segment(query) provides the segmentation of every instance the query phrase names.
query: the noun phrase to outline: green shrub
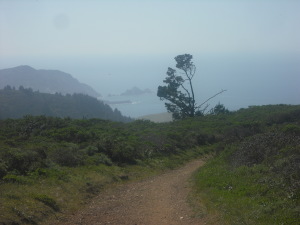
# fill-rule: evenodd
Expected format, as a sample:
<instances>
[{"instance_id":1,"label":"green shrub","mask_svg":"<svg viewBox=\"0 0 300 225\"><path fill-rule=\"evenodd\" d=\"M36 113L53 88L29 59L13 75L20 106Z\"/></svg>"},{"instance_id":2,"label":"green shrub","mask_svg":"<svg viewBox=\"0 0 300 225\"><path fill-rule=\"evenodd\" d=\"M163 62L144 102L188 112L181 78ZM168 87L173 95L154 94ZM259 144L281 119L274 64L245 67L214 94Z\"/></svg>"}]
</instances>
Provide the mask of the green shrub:
<instances>
[{"instance_id":1,"label":"green shrub","mask_svg":"<svg viewBox=\"0 0 300 225\"><path fill-rule=\"evenodd\" d=\"M2 158L2 162L5 166L8 173L9 172L13 171L18 173L22 175L26 175L29 172L33 171L38 168L41 168L46 167L46 156L45 152L41 149L30 149L12 148L8 148L1 151L0 155Z\"/></svg>"},{"instance_id":2,"label":"green shrub","mask_svg":"<svg viewBox=\"0 0 300 225\"><path fill-rule=\"evenodd\" d=\"M268 118L267 120L268 124L280 124L290 122L295 122L300 120L300 109L289 109L287 108L285 112L283 108L281 111L280 111L276 113L271 114Z\"/></svg>"},{"instance_id":3,"label":"green shrub","mask_svg":"<svg viewBox=\"0 0 300 225\"><path fill-rule=\"evenodd\" d=\"M61 166L74 167L79 166L84 164L84 159L85 155L80 151L77 145L73 144L70 144L66 147L57 148L53 150L49 153L49 155L50 159L55 163L56 163Z\"/></svg>"},{"instance_id":4,"label":"green shrub","mask_svg":"<svg viewBox=\"0 0 300 225\"><path fill-rule=\"evenodd\" d=\"M283 148L295 146L300 146L300 136L294 136L289 134L276 131L255 135L244 141L240 143L238 149L230 157L231 164L237 167L245 165L248 166L252 166L256 164L259 164L263 162L267 163L274 159L271 157L278 155Z\"/></svg>"},{"instance_id":5,"label":"green shrub","mask_svg":"<svg viewBox=\"0 0 300 225\"><path fill-rule=\"evenodd\" d=\"M38 194L40 195L35 195L34 198L35 199L43 203L51 208L55 211L59 211L60 209L58 205L54 199L48 196L43 194Z\"/></svg>"},{"instance_id":6,"label":"green shrub","mask_svg":"<svg viewBox=\"0 0 300 225\"><path fill-rule=\"evenodd\" d=\"M29 176L35 179L40 178L38 177L48 178L52 178L56 180L70 181L69 180L69 174L65 171L57 166L56 167L50 168L39 168L36 170L30 173Z\"/></svg>"},{"instance_id":7,"label":"green shrub","mask_svg":"<svg viewBox=\"0 0 300 225\"><path fill-rule=\"evenodd\" d=\"M24 176L20 176L12 174L7 174L9 175L4 176L2 180L5 182L10 183L25 184L29 182L28 179L27 180Z\"/></svg>"},{"instance_id":8,"label":"green shrub","mask_svg":"<svg viewBox=\"0 0 300 225\"><path fill-rule=\"evenodd\" d=\"M119 145L112 149L111 156L110 158L114 161L118 163L126 163L133 164L137 161L134 160L139 158L139 157L134 146L130 145L124 145L126 146Z\"/></svg>"},{"instance_id":9,"label":"green shrub","mask_svg":"<svg viewBox=\"0 0 300 225\"><path fill-rule=\"evenodd\" d=\"M7 173L8 166L0 159L0 179L4 177Z\"/></svg>"},{"instance_id":10,"label":"green shrub","mask_svg":"<svg viewBox=\"0 0 300 225\"><path fill-rule=\"evenodd\" d=\"M93 197L94 195L99 193L103 187L104 186L103 183L94 182L96 183L87 182L85 186L82 189L81 187L81 191L85 192L89 195L87 196Z\"/></svg>"},{"instance_id":11,"label":"green shrub","mask_svg":"<svg viewBox=\"0 0 300 225\"><path fill-rule=\"evenodd\" d=\"M97 147L93 146L88 146L85 150L87 155L90 156L92 156L99 152L99 149Z\"/></svg>"},{"instance_id":12,"label":"green shrub","mask_svg":"<svg viewBox=\"0 0 300 225\"><path fill-rule=\"evenodd\" d=\"M300 135L300 126L299 126L295 124L287 124L289 125L285 125L282 129L283 132L288 133L294 134L296 135Z\"/></svg>"},{"instance_id":13,"label":"green shrub","mask_svg":"<svg viewBox=\"0 0 300 225\"><path fill-rule=\"evenodd\" d=\"M92 156L88 157L85 162L85 164L90 165L96 165L103 164L109 166L111 166L113 164L111 159L106 155L103 153L97 153Z\"/></svg>"}]
</instances>

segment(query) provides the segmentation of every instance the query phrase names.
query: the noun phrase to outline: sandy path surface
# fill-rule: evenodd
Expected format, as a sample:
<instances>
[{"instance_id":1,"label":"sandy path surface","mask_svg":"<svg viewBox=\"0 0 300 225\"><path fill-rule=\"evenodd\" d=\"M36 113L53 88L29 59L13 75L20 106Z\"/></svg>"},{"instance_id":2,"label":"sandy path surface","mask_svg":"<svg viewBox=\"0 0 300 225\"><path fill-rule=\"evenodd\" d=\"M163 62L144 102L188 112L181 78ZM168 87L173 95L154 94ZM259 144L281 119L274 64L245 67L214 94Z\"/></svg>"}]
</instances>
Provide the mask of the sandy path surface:
<instances>
[{"instance_id":1,"label":"sandy path surface","mask_svg":"<svg viewBox=\"0 0 300 225\"><path fill-rule=\"evenodd\" d=\"M193 218L193 214L192 210L187 202L187 197L190 190L189 179L195 170L205 163L201 160L195 160L178 169L167 172L161 175L146 179L142 181L134 182L119 186L111 190L104 191L98 196L85 208L67 219L67 222L61 223L56 222L56 224L71 225L158 225L198 225L203 224L199 218Z\"/></svg>"}]
</instances>

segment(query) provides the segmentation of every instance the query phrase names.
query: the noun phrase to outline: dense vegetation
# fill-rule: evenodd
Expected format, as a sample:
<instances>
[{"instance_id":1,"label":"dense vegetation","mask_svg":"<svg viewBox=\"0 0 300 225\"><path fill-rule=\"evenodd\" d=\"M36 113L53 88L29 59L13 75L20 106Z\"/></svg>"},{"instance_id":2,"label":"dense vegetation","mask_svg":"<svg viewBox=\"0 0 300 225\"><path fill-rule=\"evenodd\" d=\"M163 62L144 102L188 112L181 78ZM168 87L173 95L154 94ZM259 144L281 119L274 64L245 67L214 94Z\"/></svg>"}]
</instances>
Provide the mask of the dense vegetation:
<instances>
[{"instance_id":1,"label":"dense vegetation","mask_svg":"<svg viewBox=\"0 0 300 225\"><path fill-rule=\"evenodd\" d=\"M158 124L139 120L129 123L114 122L97 119L76 119L39 116L26 116L20 119L8 119L0 121L0 223L7 224L30 223L35 225L51 215L60 216L67 210L74 210L88 198L93 196L110 183L140 177L164 168L172 168L185 161L207 153L216 153L215 157L196 176L197 195L206 201L206 211L217 210L221 221L226 220L230 224L296 224L295 219L299 213L300 153L300 106L275 105L273 106L254 106L247 109L241 109L236 112L216 113L212 115L190 118L169 123Z\"/></svg>"},{"instance_id":2,"label":"dense vegetation","mask_svg":"<svg viewBox=\"0 0 300 225\"><path fill-rule=\"evenodd\" d=\"M61 117L62 118L67 117L79 119L86 118L95 118L106 119L125 122L132 121L130 118L122 116L120 112L117 109L113 110L110 106L90 96L82 94L69 94L63 95L58 93L54 94L41 93L37 91L34 91L30 88L27 89L20 86L18 90L7 85L3 90L0 90L0 119L13 118L20 118L26 115L35 115L33 116L41 115L57 117Z\"/></svg>"},{"instance_id":3,"label":"dense vegetation","mask_svg":"<svg viewBox=\"0 0 300 225\"><path fill-rule=\"evenodd\" d=\"M293 109L285 106L272 106L267 107L255 107L244 111L253 121L251 126L255 131L252 135L246 138L242 138L237 142L230 142L223 146L223 150L203 168L196 175L196 187L197 192L208 211L218 211L219 214L216 220L225 224L259 224L263 225L268 224L299 224L300 214L300 109L290 110ZM241 130L239 129L238 133L241 134Z\"/></svg>"}]
</instances>

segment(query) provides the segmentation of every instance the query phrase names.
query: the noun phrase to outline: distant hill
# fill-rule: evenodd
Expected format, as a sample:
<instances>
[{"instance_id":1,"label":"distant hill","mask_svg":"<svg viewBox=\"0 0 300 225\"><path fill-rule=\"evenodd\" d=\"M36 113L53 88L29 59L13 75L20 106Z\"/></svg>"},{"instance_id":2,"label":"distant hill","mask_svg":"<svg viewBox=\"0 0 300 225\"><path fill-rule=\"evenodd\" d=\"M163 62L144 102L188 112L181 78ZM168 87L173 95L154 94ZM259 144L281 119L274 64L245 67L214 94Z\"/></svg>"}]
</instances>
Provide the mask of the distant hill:
<instances>
[{"instance_id":1,"label":"distant hill","mask_svg":"<svg viewBox=\"0 0 300 225\"><path fill-rule=\"evenodd\" d=\"M48 93L55 94L53 93L69 94L80 93L89 95L95 97L101 96L93 88L85 84L81 83L69 74L58 70L37 70L29 66L24 65L12 68L4 69L0 69L0 89L8 85L12 87L19 88L19 86L23 86L25 88L31 88L35 91L39 91L44 93Z\"/></svg>"},{"instance_id":2,"label":"distant hill","mask_svg":"<svg viewBox=\"0 0 300 225\"><path fill-rule=\"evenodd\" d=\"M93 97L83 94L69 94L63 95L58 93L54 94L42 93L21 87L17 90L7 85L4 89L0 90L0 119L15 118L20 118L26 115L31 115L36 116L40 115L64 118L67 117L79 119L87 118L85 119L96 118L115 121L128 122L133 120L128 117L122 116L121 112L116 109L114 110L108 105L100 101Z\"/></svg>"},{"instance_id":3,"label":"distant hill","mask_svg":"<svg viewBox=\"0 0 300 225\"><path fill-rule=\"evenodd\" d=\"M136 87L132 87L134 88L127 90L123 93L120 95L125 96L139 95L148 94L146 93L151 93L151 90L147 89L142 90Z\"/></svg>"}]
</instances>

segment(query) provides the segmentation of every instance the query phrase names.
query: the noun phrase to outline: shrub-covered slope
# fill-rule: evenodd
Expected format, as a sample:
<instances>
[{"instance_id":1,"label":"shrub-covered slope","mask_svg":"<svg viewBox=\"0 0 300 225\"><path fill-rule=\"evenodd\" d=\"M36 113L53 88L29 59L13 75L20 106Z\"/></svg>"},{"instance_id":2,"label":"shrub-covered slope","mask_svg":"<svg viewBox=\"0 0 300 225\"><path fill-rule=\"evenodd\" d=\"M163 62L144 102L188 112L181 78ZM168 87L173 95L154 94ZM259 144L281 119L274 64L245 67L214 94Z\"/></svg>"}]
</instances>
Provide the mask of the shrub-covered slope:
<instances>
[{"instance_id":1,"label":"shrub-covered slope","mask_svg":"<svg viewBox=\"0 0 300 225\"><path fill-rule=\"evenodd\" d=\"M259 115L261 119L260 126L262 128L259 133L252 135L237 142L229 143L224 146L224 150L196 174L196 187L198 195L204 200L208 210L217 210L219 213L219 221L223 221L224 224L260 224L265 225L270 224L299 224L300 214L300 109L290 110L288 107L280 106L283 109L276 112L269 111L269 115L260 115L262 111L263 107L249 110L253 115ZM269 106L267 108L276 110L275 106Z\"/></svg>"},{"instance_id":2,"label":"shrub-covered slope","mask_svg":"<svg viewBox=\"0 0 300 225\"><path fill-rule=\"evenodd\" d=\"M221 221L225 220L230 224L292 224L299 211L299 154L300 106L282 105L271 106L256 106L222 115L212 115L159 124L142 120L126 123L95 119L75 119L40 116L27 116L20 119L12 119L0 120L0 223L8 224L27 223L37 224L49 216L54 215L58 216L69 210L73 210L110 183L142 176L158 169L174 167L186 160L194 158L204 153L216 152L216 157L196 175L198 195L205 200L207 209L213 209L219 211Z\"/></svg>"}]
</instances>

